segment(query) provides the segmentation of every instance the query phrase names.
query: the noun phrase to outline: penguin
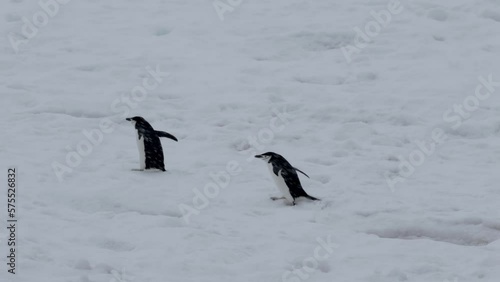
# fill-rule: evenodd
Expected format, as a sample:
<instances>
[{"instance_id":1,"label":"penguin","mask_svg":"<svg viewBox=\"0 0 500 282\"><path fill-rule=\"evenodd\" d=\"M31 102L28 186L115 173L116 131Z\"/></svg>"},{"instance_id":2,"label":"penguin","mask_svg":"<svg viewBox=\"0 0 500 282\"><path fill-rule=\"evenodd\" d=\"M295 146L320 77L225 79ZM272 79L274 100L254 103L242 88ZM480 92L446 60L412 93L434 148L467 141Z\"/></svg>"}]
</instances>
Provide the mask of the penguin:
<instances>
[{"instance_id":1,"label":"penguin","mask_svg":"<svg viewBox=\"0 0 500 282\"><path fill-rule=\"evenodd\" d=\"M263 154L254 156L267 162L272 177L283 196L284 197L270 197L273 201L281 199L284 199L292 205L295 205L295 200L300 197L304 197L318 202L320 199L308 195L303 189L297 173L299 172L310 178L307 174L291 165L285 158L278 154L273 152L268 152Z\"/></svg>"},{"instance_id":2,"label":"penguin","mask_svg":"<svg viewBox=\"0 0 500 282\"><path fill-rule=\"evenodd\" d=\"M126 118L126 120L131 122L135 127L137 134L137 143L139 151L140 159L140 171L151 169L158 169L165 172L164 161L164 157L161 143L159 137L166 137L178 142L178 139L174 136L166 132L154 130L152 126L142 117L138 116L134 116L136 117Z\"/></svg>"}]
</instances>

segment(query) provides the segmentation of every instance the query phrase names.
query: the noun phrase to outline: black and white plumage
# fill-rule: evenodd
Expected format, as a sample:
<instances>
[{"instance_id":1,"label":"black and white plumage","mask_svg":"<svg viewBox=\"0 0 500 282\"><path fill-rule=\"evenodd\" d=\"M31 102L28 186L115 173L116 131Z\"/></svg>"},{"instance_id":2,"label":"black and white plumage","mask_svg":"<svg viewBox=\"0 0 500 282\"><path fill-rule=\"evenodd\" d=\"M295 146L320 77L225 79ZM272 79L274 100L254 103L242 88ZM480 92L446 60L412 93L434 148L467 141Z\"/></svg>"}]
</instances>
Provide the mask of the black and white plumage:
<instances>
[{"instance_id":1,"label":"black and white plumage","mask_svg":"<svg viewBox=\"0 0 500 282\"><path fill-rule=\"evenodd\" d=\"M166 132L154 130L152 126L143 118L139 116L136 116L131 118L126 118L126 120L134 124L137 134L137 143L139 151L140 159L140 170L149 169L157 169L165 171L164 162L164 158L162 146L159 137L166 137L176 141L178 141L176 137Z\"/></svg>"},{"instance_id":2,"label":"black and white plumage","mask_svg":"<svg viewBox=\"0 0 500 282\"><path fill-rule=\"evenodd\" d=\"M278 154L272 152L268 152L254 157L259 158L267 162L272 177L279 189L283 195L281 198L275 197L270 198L273 200L283 199L287 200L290 204L295 205L295 200L300 197L304 197L315 201L320 199L311 196L307 194L304 190L302 186L299 178L297 172L299 172L303 174L309 178L309 176L300 170L292 166L285 158Z\"/></svg>"}]
</instances>

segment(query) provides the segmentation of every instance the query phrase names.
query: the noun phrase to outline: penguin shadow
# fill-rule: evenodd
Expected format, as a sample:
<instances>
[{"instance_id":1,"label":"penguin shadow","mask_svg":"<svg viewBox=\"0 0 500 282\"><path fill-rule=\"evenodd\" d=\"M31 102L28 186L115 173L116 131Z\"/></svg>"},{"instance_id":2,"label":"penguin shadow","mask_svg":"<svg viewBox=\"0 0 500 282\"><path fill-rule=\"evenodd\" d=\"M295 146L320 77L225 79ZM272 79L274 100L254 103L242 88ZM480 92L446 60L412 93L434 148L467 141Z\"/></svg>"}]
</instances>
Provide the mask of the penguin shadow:
<instances>
[{"instance_id":1,"label":"penguin shadow","mask_svg":"<svg viewBox=\"0 0 500 282\"><path fill-rule=\"evenodd\" d=\"M295 200L295 204L288 202L280 197L270 196L269 199L271 202L275 203L275 206L281 206L301 209L303 207L317 207L321 210L327 209L332 206L334 205L334 201L330 199L324 198L318 198L318 200L314 201L303 197L297 198Z\"/></svg>"},{"instance_id":2,"label":"penguin shadow","mask_svg":"<svg viewBox=\"0 0 500 282\"><path fill-rule=\"evenodd\" d=\"M126 166L131 172L136 174L137 175L155 175L162 176L166 175L183 176L181 175L187 176L191 176L195 174L196 173L188 170L170 169L166 169L165 171L158 169L144 169L130 168L130 166Z\"/></svg>"},{"instance_id":3,"label":"penguin shadow","mask_svg":"<svg viewBox=\"0 0 500 282\"><path fill-rule=\"evenodd\" d=\"M142 169L132 168L129 170L136 172L148 173L152 174L157 173L168 173L169 171L170 170L166 170L164 171L160 169Z\"/></svg>"}]
</instances>

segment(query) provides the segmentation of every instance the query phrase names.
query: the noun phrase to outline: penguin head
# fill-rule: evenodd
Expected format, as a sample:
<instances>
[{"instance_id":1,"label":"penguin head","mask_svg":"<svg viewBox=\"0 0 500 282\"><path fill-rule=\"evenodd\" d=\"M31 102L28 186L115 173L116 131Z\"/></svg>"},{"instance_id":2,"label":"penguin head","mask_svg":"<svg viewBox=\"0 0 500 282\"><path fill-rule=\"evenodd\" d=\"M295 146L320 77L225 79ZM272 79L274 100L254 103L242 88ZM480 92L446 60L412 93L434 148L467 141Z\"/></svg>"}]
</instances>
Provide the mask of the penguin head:
<instances>
[{"instance_id":1,"label":"penguin head","mask_svg":"<svg viewBox=\"0 0 500 282\"><path fill-rule=\"evenodd\" d=\"M257 158L264 160L263 161L269 162L274 158L278 156L279 156L279 155L273 152L268 152L263 154L257 155L254 157Z\"/></svg>"},{"instance_id":2,"label":"penguin head","mask_svg":"<svg viewBox=\"0 0 500 282\"><path fill-rule=\"evenodd\" d=\"M140 116L136 116L134 117L126 118L126 120L132 123L136 129L143 131L154 131L153 127L142 117Z\"/></svg>"},{"instance_id":3,"label":"penguin head","mask_svg":"<svg viewBox=\"0 0 500 282\"><path fill-rule=\"evenodd\" d=\"M126 120L131 122L133 124L139 123L143 123L147 121L142 117L138 116L134 116L136 117L126 118Z\"/></svg>"}]
</instances>

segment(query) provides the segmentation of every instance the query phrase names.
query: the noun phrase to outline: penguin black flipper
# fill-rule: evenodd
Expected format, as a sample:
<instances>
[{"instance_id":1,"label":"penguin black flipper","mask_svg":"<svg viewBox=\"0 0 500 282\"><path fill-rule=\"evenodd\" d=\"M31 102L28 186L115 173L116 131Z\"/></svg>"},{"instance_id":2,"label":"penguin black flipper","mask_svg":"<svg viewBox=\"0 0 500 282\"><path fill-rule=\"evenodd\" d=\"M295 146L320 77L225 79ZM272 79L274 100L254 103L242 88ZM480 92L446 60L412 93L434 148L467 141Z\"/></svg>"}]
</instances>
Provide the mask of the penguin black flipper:
<instances>
[{"instance_id":1,"label":"penguin black flipper","mask_svg":"<svg viewBox=\"0 0 500 282\"><path fill-rule=\"evenodd\" d=\"M155 134L159 137L165 137L173 140L177 142L178 142L178 139L174 136L173 135L163 131L155 131Z\"/></svg>"},{"instance_id":2,"label":"penguin black flipper","mask_svg":"<svg viewBox=\"0 0 500 282\"><path fill-rule=\"evenodd\" d=\"M279 176L279 174L281 170L281 168L277 166L273 166L272 169L273 169L273 173L277 176Z\"/></svg>"},{"instance_id":3,"label":"penguin black flipper","mask_svg":"<svg viewBox=\"0 0 500 282\"><path fill-rule=\"evenodd\" d=\"M145 155L145 169L157 169L165 171L164 162L164 157L161 142L159 138L156 134L146 133L142 135L144 139Z\"/></svg>"},{"instance_id":4,"label":"penguin black flipper","mask_svg":"<svg viewBox=\"0 0 500 282\"><path fill-rule=\"evenodd\" d=\"M298 168L294 168L295 170L301 173L307 177L310 178L308 175L299 169Z\"/></svg>"}]
</instances>

